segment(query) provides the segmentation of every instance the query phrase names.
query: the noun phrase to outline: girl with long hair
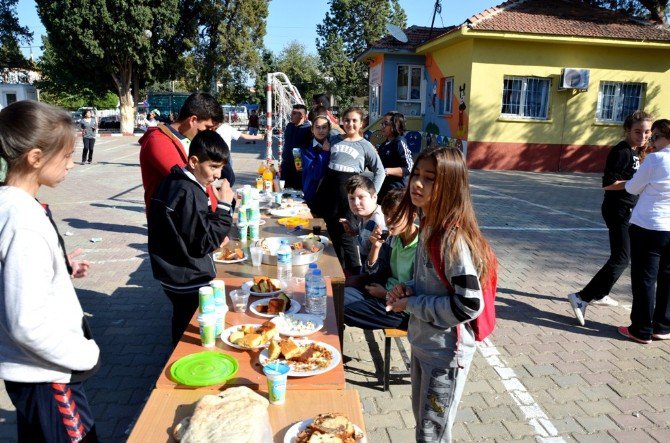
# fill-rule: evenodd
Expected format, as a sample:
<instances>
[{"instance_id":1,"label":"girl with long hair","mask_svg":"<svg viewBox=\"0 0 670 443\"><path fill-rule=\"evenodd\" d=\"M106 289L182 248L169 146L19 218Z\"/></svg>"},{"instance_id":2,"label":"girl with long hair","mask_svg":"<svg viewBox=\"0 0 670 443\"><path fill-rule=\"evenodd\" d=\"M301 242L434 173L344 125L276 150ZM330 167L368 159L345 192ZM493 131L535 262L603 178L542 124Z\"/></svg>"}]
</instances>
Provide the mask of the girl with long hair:
<instances>
[{"instance_id":1,"label":"girl with long hair","mask_svg":"<svg viewBox=\"0 0 670 443\"><path fill-rule=\"evenodd\" d=\"M411 347L412 406L416 422L416 441L421 442L449 442L457 409L475 350L475 335L469 322L479 316L484 306L480 281L486 281L494 262L491 248L479 229L471 198L467 167L462 153L456 148L433 148L421 152L413 166L407 191L399 208L392 217L391 224L409 223L417 209L420 217L420 236L415 259L413 280L406 284L398 284L388 293L387 310L409 313L408 337ZM431 259L431 248L438 248L442 268L437 270ZM454 289L450 292L442 282L445 277Z\"/></svg>"}]
</instances>

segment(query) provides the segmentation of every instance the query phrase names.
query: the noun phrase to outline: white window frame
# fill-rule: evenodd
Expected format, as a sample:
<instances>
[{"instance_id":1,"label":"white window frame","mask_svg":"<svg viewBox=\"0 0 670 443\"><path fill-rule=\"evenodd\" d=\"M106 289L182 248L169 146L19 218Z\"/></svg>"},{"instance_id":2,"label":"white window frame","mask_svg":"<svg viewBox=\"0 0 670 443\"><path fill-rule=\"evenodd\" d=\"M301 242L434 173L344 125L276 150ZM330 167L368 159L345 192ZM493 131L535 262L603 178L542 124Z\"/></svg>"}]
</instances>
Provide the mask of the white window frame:
<instances>
[{"instance_id":1,"label":"white window frame","mask_svg":"<svg viewBox=\"0 0 670 443\"><path fill-rule=\"evenodd\" d=\"M419 104L420 106L420 113L421 115L425 114L425 100L424 102L426 83L424 77L424 67L420 65L398 64L396 70L396 105L400 103ZM400 78L400 74L399 72L401 67L408 67L407 77L407 94L410 95L413 85L411 84L412 72L413 69L420 69L420 74L419 95L419 99L412 99L409 97L404 97L402 98L398 96L398 86ZM400 106L396 107L400 109Z\"/></svg>"},{"instance_id":2,"label":"white window frame","mask_svg":"<svg viewBox=\"0 0 670 443\"><path fill-rule=\"evenodd\" d=\"M442 115L449 115L453 114L453 103L454 81L454 77L443 77L443 85L442 96L443 102Z\"/></svg>"},{"instance_id":3,"label":"white window frame","mask_svg":"<svg viewBox=\"0 0 670 443\"><path fill-rule=\"evenodd\" d=\"M504 76L503 83L503 92L501 100L501 117L505 118L516 119L531 120L546 121L550 119L549 115L550 107L551 90L552 82L551 78L530 76ZM529 115L524 111L528 108L527 104L530 100L529 94L532 90L532 82L539 82L546 83L546 100L542 115L536 116ZM518 103L505 103L506 95L505 83L508 81L521 81L521 88L519 91ZM518 112L503 112L506 106L513 106L518 108Z\"/></svg>"},{"instance_id":4,"label":"white window frame","mask_svg":"<svg viewBox=\"0 0 670 443\"><path fill-rule=\"evenodd\" d=\"M624 119L631 113L639 109L643 109L646 96L646 84L639 82L625 82L601 81L599 85L597 106L596 113L596 121L600 123L607 123L618 124L623 123ZM639 95L636 97L630 96L626 97L626 88L639 87ZM623 109L627 99L638 100L634 106L628 106L628 109ZM606 89L609 89L613 93L606 98ZM605 102L611 100L611 105L606 107Z\"/></svg>"},{"instance_id":5,"label":"white window frame","mask_svg":"<svg viewBox=\"0 0 670 443\"><path fill-rule=\"evenodd\" d=\"M381 85L377 84L370 84L369 87L370 94L369 99L369 107L370 121L371 123L375 120L380 117L381 113Z\"/></svg>"}]
</instances>

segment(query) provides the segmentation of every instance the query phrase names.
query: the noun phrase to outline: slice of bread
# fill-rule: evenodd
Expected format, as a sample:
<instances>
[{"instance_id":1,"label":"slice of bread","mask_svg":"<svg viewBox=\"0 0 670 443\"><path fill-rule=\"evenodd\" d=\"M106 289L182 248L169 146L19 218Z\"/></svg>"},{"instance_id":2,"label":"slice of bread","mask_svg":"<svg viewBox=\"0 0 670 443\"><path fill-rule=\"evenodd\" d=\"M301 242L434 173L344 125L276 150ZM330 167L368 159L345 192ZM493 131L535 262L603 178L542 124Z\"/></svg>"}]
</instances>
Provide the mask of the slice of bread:
<instances>
[{"instance_id":1,"label":"slice of bread","mask_svg":"<svg viewBox=\"0 0 670 443\"><path fill-rule=\"evenodd\" d=\"M279 298L273 298L268 301L267 309L267 313L272 315L276 315L280 313L285 311L285 301Z\"/></svg>"},{"instance_id":2,"label":"slice of bread","mask_svg":"<svg viewBox=\"0 0 670 443\"><path fill-rule=\"evenodd\" d=\"M272 292L281 290L281 284L280 280L270 278L272 279L268 279L268 285L270 288L271 289L267 292Z\"/></svg>"},{"instance_id":3,"label":"slice of bread","mask_svg":"<svg viewBox=\"0 0 670 443\"><path fill-rule=\"evenodd\" d=\"M293 339L289 338L287 339L281 340L280 344L281 352L285 359L290 359L295 356L302 354L303 350L302 348L298 346L296 342Z\"/></svg>"},{"instance_id":4,"label":"slice of bread","mask_svg":"<svg viewBox=\"0 0 670 443\"><path fill-rule=\"evenodd\" d=\"M268 279L268 277L266 276L255 276L254 275L253 280L255 284L259 284L260 282Z\"/></svg>"},{"instance_id":5,"label":"slice of bread","mask_svg":"<svg viewBox=\"0 0 670 443\"><path fill-rule=\"evenodd\" d=\"M318 433L329 434L343 439L352 438L355 434L355 430L352 424L346 416L340 413L324 413L316 416L310 427Z\"/></svg>"},{"instance_id":6,"label":"slice of bread","mask_svg":"<svg viewBox=\"0 0 670 443\"><path fill-rule=\"evenodd\" d=\"M246 334L237 344L244 347L251 348L257 347L262 345L263 339L260 334Z\"/></svg>"},{"instance_id":7,"label":"slice of bread","mask_svg":"<svg viewBox=\"0 0 670 443\"><path fill-rule=\"evenodd\" d=\"M243 331L239 330L231 333L228 338L228 341L232 343L237 344L245 335Z\"/></svg>"},{"instance_id":8,"label":"slice of bread","mask_svg":"<svg viewBox=\"0 0 670 443\"><path fill-rule=\"evenodd\" d=\"M271 360L275 360L279 358L281 354L281 348L278 340L272 340L270 343L268 350L268 359Z\"/></svg>"},{"instance_id":9,"label":"slice of bread","mask_svg":"<svg viewBox=\"0 0 670 443\"><path fill-rule=\"evenodd\" d=\"M256 333L262 335L262 343L267 343L271 339L275 337L276 335L277 328L275 323L271 321L266 321L257 329Z\"/></svg>"}]
</instances>

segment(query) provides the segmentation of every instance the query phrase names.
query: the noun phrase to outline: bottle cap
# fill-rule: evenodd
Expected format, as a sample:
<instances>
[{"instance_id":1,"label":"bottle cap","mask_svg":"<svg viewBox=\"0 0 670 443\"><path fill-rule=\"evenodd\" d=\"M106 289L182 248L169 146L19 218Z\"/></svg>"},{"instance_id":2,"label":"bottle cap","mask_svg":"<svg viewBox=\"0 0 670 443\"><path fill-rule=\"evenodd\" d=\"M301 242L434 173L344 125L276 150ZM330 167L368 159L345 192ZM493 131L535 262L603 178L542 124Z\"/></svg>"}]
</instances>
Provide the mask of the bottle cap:
<instances>
[{"instance_id":1,"label":"bottle cap","mask_svg":"<svg viewBox=\"0 0 670 443\"><path fill-rule=\"evenodd\" d=\"M322 275L321 274L321 270L317 269L316 268L313 272L313 275L318 276Z\"/></svg>"},{"instance_id":2,"label":"bottle cap","mask_svg":"<svg viewBox=\"0 0 670 443\"><path fill-rule=\"evenodd\" d=\"M317 269L317 263L313 262L309 264L309 269Z\"/></svg>"}]
</instances>

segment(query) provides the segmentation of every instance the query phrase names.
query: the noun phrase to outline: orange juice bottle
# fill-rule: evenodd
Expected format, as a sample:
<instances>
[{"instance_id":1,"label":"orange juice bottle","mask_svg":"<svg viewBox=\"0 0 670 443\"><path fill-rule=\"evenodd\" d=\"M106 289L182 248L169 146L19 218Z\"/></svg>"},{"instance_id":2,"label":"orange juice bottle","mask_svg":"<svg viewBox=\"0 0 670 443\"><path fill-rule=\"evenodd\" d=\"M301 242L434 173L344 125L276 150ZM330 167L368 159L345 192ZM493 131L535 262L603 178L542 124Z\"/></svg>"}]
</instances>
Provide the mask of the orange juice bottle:
<instances>
[{"instance_id":1,"label":"orange juice bottle","mask_svg":"<svg viewBox=\"0 0 670 443\"><path fill-rule=\"evenodd\" d=\"M278 173L274 165L274 163L271 163L269 168L273 175L273 185L271 189L274 193L279 191L278 186L278 177L279 179Z\"/></svg>"},{"instance_id":2,"label":"orange juice bottle","mask_svg":"<svg viewBox=\"0 0 670 443\"><path fill-rule=\"evenodd\" d=\"M272 171L272 163L270 163L270 166L266 168L262 175L263 180L264 184L264 189L268 192L272 192L273 188L272 184L273 182L274 175Z\"/></svg>"},{"instance_id":3,"label":"orange juice bottle","mask_svg":"<svg viewBox=\"0 0 670 443\"><path fill-rule=\"evenodd\" d=\"M262 175L267 168L266 163L265 161L262 161L259 166L257 171L259 175Z\"/></svg>"}]
</instances>

